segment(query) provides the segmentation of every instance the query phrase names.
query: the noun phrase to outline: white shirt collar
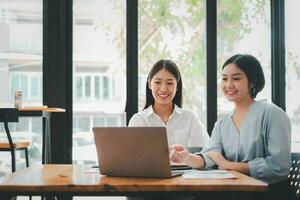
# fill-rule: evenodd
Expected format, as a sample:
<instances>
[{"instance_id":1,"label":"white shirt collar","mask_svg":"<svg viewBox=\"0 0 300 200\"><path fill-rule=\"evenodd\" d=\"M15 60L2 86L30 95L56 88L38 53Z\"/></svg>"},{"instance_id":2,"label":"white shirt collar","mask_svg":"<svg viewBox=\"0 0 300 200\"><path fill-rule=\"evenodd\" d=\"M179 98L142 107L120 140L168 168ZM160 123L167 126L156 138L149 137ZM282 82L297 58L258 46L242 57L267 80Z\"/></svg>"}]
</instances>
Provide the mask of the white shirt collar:
<instances>
[{"instance_id":1,"label":"white shirt collar","mask_svg":"<svg viewBox=\"0 0 300 200\"><path fill-rule=\"evenodd\" d=\"M153 109L153 107L151 104L149 107L145 109L145 112L147 116L149 116L155 113ZM182 108L179 107L175 104L173 112L171 115L173 115L175 113L181 114L182 112Z\"/></svg>"}]
</instances>

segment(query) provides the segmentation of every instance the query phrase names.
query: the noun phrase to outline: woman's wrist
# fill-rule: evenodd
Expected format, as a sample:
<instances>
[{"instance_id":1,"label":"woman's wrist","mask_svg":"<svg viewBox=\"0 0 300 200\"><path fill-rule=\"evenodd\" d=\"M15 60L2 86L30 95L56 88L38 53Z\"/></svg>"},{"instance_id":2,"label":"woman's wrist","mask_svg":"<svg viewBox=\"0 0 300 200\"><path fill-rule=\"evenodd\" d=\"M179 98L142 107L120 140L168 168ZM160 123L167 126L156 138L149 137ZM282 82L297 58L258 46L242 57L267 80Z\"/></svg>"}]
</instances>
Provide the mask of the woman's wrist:
<instances>
[{"instance_id":1,"label":"woman's wrist","mask_svg":"<svg viewBox=\"0 0 300 200\"><path fill-rule=\"evenodd\" d=\"M205 165L205 161L202 155L200 154L201 155L197 155L190 153L188 158L187 163L190 167L194 168L198 168L199 169L204 167Z\"/></svg>"}]
</instances>

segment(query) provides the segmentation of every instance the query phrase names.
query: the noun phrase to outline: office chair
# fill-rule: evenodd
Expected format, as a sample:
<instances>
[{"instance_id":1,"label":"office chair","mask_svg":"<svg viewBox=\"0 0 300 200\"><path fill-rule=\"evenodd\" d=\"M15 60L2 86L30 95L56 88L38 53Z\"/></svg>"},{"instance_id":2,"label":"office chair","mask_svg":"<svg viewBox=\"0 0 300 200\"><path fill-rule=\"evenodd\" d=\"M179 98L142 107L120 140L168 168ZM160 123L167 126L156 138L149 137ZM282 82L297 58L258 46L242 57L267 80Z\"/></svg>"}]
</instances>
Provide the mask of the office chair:
<instances>
[{"instance_id":1,"label":"office chair","mask_svg":"<svg viewBox=\"0 0 300 200\"><path fill-rule=\"evenodd\" d=\"M202 148L203 147L197 146L189 146L191 147L187 147L187 150L191 153L197 153L201 152Z\"/></svg>"},{"instance_id":2,"label":"office chair","mask_svg":"<svg viewBox=\"0 0 300 200\"><path fill-rule=\"evenodd\" d=\"M10 151L11 153L11 160L12 172L16 172L16 151L21 150L25 150L26 167L29 167L28 148L31 142L27 141L17 141L13 142L8 126L8 122L18 122L18 110L14 108L0 108L0 122L3 122L8 142L4 142L0 141L0 151Z\"/></svg>"},{"instance_id":3,"label":"office chair","mask_svg":"<svg viewBox=\"0 0 300 200\"><path fill-rule=\"evenodd\" d=\"M291 164L290 172L288 177L293 190L296 194L297 198L297 200L300 200L300 152L298 153L292 153L292 166Z\"/></svg>"}]
</instances>

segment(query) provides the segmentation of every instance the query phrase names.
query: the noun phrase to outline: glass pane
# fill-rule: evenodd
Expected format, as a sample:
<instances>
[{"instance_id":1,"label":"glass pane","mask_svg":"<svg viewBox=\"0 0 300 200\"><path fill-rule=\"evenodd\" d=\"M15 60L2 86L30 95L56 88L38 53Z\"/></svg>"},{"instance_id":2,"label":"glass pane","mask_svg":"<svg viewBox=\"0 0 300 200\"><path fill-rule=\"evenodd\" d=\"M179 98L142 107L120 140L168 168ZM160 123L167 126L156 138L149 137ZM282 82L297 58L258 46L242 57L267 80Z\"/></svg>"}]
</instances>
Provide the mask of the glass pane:
<instances>
[{"instance_id":1,"label":"glass pane","mask_svg":"<svg viewBox=\"0 0 300 200\"><path fill-rule=\"evenodd\" d=\"M22 92L22 96L23 100L28 100L29 96L28 93L29 87L28 80L28 76L25 75L21 75L20 78L20 89Z\"/></svg>"},{"instance_id":2,"label":"glass pane","mask_svg":"<svg viewBox=\"0 0 300 200\"><path fill-rule=\"evenodd\" d=\"M11 77L10 80L10 95L11 99L14 97L15 91L21 90L19 88L19 76L16 74L11 74L10 77Z\"/></svg>"},{"instance_id":3,"label":"glass pane","mask_svg":"<svg viewBox=\"0 0 300 200\"><path fill-rule=\"evenodd\" d=\"M101 127L105 126L105 118L103 117L94 117L93 122L93 126L96 127Z\"/></svg>"},{"instance_id":4,"label":"glass pane","mask_svg":"<svg viewBox=\"0 0 300 200\"><path fill-rule=\"evenodd\" d=\"M107 120L107 125L108 127L117 126L119 125L118 120L118 118L116 117L108 117Z\"/></svg>"},{"instance_id":5,"label":"glass pane","mask_svg":"<svg viewBox=\"0 0 300 200\"><path fill-rule=\"evenodd\" d=\"M109 120L111 126L125 126L125 120L119 120L121 123L116 123L108 118L112 115L116 115L117 119L125 119L126 85L126 62L125 58L126 42L125 38L126 30L126 1L96 0L73 0L73 61L75 82L73 88L74 94L73 117L74 115L73 132L73 163L96 163L97 159L92 130L93 126L107 126ZM84 119L79 117L84 115ZM89 152L87 156L86 152Z\"/></svg>"},{"instance_id":6,"label":"glass pane","mask_svg":"<svg viewBox=\"0 0 300 200\"><path fill-rule=\"evenodd\" d=\"M109 94L110 90L109 85L109 78L104 76L103 79L103 98L104 100L108 100L109 98Z\"/></svg>"},{"instance_id":7,"label":"glass pane","mask_svg":"<svg viewBox=\"0 0 300 200\"><path fill-rule=\"evenodd\" d=\"M84 131L89 131L90 129L90 121L89 117L83 117L79 118L79 122L78 120L79 124L78 122L79 131L86 132Z\"/></svg>"},{"instance_id":8,"label":"glass pane","mask_svg":"<svg viewBox=\"0 0 300 200\"><path fill-rule=\"evenodd\" d=\"M38 83L42 78L42 54L43 34L42 20L43 0L1 0L0 3L0 89L1 93L0 98L0 107L14 107L14 97L15 91L20 90L22 91L23 106L42 105L42 88ZM32 127L32 117L19 118L19 123L10 123L11 132L16 137L26 139L30 141L30 153L29 157L31 166L37 163L41 163L41 158L31 155L41 151L41 127ZM0 177L5 172L11 173L11 161L10 154L0 152L1 161L0 168ZM21 168L25 167L25 160L18 150L17 155L18 164L16 168ZM4 135L4 130L1 129L0 137ZM40 119L37 123L41 123ZM35 146L38 148L33 148Z\"/></svg>"},{"instance_id":9,"label":"glass pane","mask_svg":"<svg viewBox=\"0 0 300 200\"><path fill-rule=\"evenodd\" d=\"M74 99L81 99L82 97L82 78L80 77L76 77L75 80L75 88L76 98Z\"/></svg>"},{"instance_id":10,"label":"glass pane","mask_svg":"<svg viewBox=\"0 0 300 200\"><path fill-rule=\"evenodd\" d=\"M298 42L300 33L300 27L297 25L295 20L300 16L299 10L300 8L300 1L296 0L289 0L285 2L285 12L286 14L285 19L285 23L286 31L285 29L286 47L286 111L290 118L292 127L292 152L300 152L300 100L299 102L300 96L299 90L300 80L300 47Z\"/></svg>"},{"instance_id":11,"label":"glass pane","mask_svg":"<svg viewBox=\"0 0 300 200\"><path fill-rule=\"evenodd\" d=\"M91 96L91 77L87 76L86 78L85 76L85 98L90 98Z\"/></svg>"},{"instance_id":12,"label":"glass pane","mask_svg":"<svg viewBox=\"0 0 300 200\"><path fill-rule=\"evenodd\" d=\"M30 83L31 85L31 91L30 89L31 93L31 97L35 99L39 97L39 91L40 87L39 83L40 85L39 77L37 76L32 76L31 79Z\"/></svg>"},{"instance_id":13,"label":"glass pane","mask_svg":"<svg viewBox=\"0 0 300 200\"><path fill-rule=\"evenodd\" d=\"M16 131L19 132L24 132L29 131L29 126L30 126L29 122L29 118L25 117L27 118L20 118L18 123L15 125L17 125L16 128L17 126Z\"/></svg>"},{"instance_id":14,"label":"glass pane","mask_svg":"<svg viewBox=\"0 0 300 200\"><path fill-rule=\"evenodd\" d=\"M223 64L228 58L237 53L246 54L250 54L256 57L261 62L264 72L266 80L265 88L260 92L256 98L257 100L262 99L267 99L271 102L271 57L270 20L270 0L262 0L258 1L248 0L217 0L217 7L218 12L217 17L217 46L218 78L218 82L220 82L221 69ZM233 109L233 105L229 102L223 96L222 92L218 88L218 114L219 116Z\"/></svg>"},{"instance_id":15,"label":"glass pane","mask_svg":"<svg viewBox=\"0 0 300 200\"><path fill-rule=\"evenodd\" d=\"M98 99L100 98L100 77L96 76L95 79L95 98Z\"/></svg>"},{"instance_id":16,"label":"glass pane","mask_svg":"<svg viewBox=\"0 0 300 200\"><path fill-rule=\"evenodd\" d=\"M188 108L197 113L201 121L206 125L206 68L205 51L206 47L205 38L205 0L185 1L170 0L162 1L157 1L139 0L138 17L139 71L139 110L142 110L145 103L145 94L146 78L152 65L157 61L161 59L172 59L177 65L181 73L183 82L183 108Z\"/></svg>"}]
</instances>

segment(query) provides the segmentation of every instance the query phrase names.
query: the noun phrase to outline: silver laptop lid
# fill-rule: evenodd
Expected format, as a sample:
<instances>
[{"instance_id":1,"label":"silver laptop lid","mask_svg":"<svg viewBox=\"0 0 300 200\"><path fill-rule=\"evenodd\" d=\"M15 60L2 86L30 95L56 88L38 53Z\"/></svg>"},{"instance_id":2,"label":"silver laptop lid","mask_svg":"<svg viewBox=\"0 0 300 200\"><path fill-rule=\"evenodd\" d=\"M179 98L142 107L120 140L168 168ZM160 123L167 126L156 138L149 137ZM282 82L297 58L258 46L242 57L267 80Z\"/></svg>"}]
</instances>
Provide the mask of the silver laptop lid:
<instances>
[{"instance_id":1,"label":"silver laptop lid","mask_svg":"<svg viewBox=\"0 0 300 200\"><path fill-rule=\"evenodd\" d=\"M171 171L166 131L164 127L104 127L99 128L95 127L93 129L98 158L100 173L104 175L115 176L140 177L172 177Z\"/></svg>"}]
</instances>

